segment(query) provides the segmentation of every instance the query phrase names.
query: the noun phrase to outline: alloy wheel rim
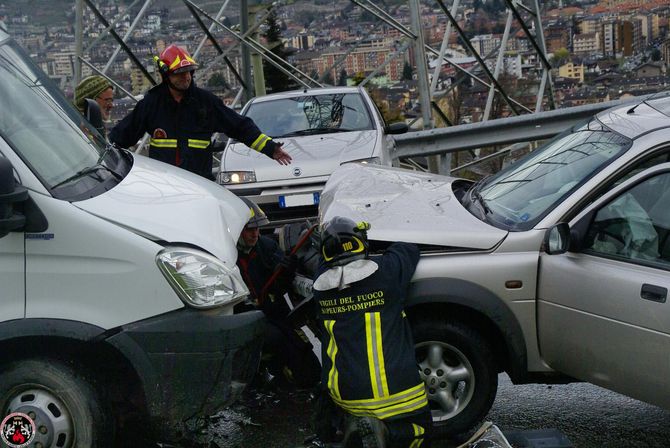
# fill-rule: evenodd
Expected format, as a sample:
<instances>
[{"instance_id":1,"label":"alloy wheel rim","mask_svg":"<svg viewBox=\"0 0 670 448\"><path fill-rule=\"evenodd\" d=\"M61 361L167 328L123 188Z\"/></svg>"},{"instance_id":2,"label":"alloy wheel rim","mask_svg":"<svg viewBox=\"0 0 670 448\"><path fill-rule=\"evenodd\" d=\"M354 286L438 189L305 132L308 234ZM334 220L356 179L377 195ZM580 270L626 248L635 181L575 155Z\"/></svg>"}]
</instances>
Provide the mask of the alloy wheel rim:
<instances>
[{"instance_id":1,"label":"alloy wheel rim","mask_svg":"<svg viewBox=\"0 0 670 448\"><path fill-rule=\"evenodd\" d=\"M438 422L443 422L454 417L463 411L471 401L474 394L475 380L474 370L467 358L461 351L449 344L437 341L428 341L414 345L421 379L425 384L433 421Z\"/></svg>"}]
</instances>

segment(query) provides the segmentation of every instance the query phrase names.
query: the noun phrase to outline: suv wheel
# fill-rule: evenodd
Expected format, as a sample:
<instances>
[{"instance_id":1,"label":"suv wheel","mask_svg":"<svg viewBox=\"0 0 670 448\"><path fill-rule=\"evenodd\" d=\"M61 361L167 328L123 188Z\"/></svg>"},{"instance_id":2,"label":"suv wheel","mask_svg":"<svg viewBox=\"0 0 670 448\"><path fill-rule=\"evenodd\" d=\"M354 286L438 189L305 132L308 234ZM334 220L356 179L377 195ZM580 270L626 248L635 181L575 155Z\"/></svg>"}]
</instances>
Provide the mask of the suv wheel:
<instances>
[{"instance_id":1,"label":"suv wheel","mask_svg":"<svg viewBox=\"0 0 670 448\"><path fill-rule=\"evenodd\" d=\"M0 408L3 415L18 412L28 415L35 423L35 438L30 446L57 447L100 447L109 446L112 432L107 413L103 411L100 400L90 384L71 368L56 361L47 361L31 359L10 364L0 372Z\"/></svg>"},{"instance_id":2,"label":"suv wheel","mask_svg":"<svg viewBox=\"0 0 670 448\"><path fill-rule=\"evenodd\" d=\"M433 421L433 432L437 437L454 436L461 434L473 428L488 412L495 398L498 378L490 346L480 334L463 323L422 321L413 323L413 329L416 357L420 375L425 384Z\"/></svg>"}]
</instances>

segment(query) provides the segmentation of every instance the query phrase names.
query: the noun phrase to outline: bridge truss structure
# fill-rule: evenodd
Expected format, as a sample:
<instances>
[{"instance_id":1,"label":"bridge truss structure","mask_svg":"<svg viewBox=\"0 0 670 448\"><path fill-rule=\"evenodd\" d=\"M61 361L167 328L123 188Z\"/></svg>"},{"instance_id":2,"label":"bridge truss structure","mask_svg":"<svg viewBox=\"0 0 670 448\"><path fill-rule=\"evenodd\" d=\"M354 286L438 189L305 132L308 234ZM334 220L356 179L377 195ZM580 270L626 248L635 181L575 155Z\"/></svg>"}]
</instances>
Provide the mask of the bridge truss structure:
<instances>
[{"instance_id":1,"label":"bridge truss structure","mask_svg":"<svg viewBox=\"0 0 670 448\"><path fill-rule=\"evenodd\" d=\"M443 0L408 0L411 22L408 26L392 16L381 6L371 0L349 0L358 8L375 18L377 24L392 28L402 37L394 52L390 53L384 62L366 76L359 85L365 86L395 58L408 58L408 52L412 52L418 88L418 97L421 116L410 123L413 130L430 129L435 127L435 117L439 117L445 125L452 126L447 114L438 106L438 100L464 81L479 84L488 91L486 105L480 121L490 120L494 98L504 102L510 115L529 114L555 108L551 66L548 60L539 4L539 0L505 0L507 17L504 33L497 48L485 55L480 55L460 25L463 9L460 0L452 0L450 5ZM200 64L199 72L204 74L224 64L239 89L233 104L266 93L261 60L277 68L301 87L307 88L324 86L329 73L337 73L348 55L364 42L362 38L351 44L332 66L315 79L290 62L277 56L258 37L259 29L271 11L281 11L285 6L281 0L272 3L245 0L222 0L219 6L210 1L203 7L192 0L181 0L202 33L196 49L189 48ZM137 99L109 75L110 69L123 51L138 70L153 84L160 82L149 61L142 62L132 49L133 33L152 6L159 6L159 0L135 0L117 17L105 17L95 0L76 0L76 52L74 84L78 84L84 64L96 73L105 76L122 92L131 98ZM514 97L499 80L503 67L505 54L510 36L523 32L542 67L536 92L534 109ZM447 22L440 48L436 49L425 43L421 14L421 7L439 8ZM116 49L103 67L97 66L90 61L89 57L101 41L110 35L115 41ZM91 11L105 30L84 44L85 37L83 17L86 10ZM444 65L452 67L460 76L448 88L438 91ZM463 64L448 44L455 33L458 37L463 51L473 63ZM446 153L444 160L432 159L432 171L445 172L451 166L450 155ZM203 61L198 55L208 40L218 55ZM117 31L119 22L126 19L129 14L135 17L122 37ZM232 8L239 18L239 25L227 26L225 18ZM236 42L226 47L221 43L223 39ZM474 157L478 156L478 151L471 151Z\"/></svg>"}]
</instances>

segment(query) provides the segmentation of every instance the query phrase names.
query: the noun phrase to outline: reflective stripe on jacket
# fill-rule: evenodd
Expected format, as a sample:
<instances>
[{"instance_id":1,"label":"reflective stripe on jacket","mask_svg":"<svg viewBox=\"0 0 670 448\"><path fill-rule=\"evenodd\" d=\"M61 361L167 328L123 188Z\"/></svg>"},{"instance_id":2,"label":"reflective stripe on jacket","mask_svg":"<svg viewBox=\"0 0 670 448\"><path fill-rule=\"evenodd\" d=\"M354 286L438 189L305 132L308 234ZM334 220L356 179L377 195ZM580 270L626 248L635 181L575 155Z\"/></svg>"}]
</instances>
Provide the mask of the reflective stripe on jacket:
<instances>
[{"instance_id":1,"label":"reflective stripe on jacket","mask_svg":"<svg viewBox=\"0 0 670 448\"><path fill-rule=\"evenodd\" d=\"M242 116L224 105L222 100L206 90L198 88L192 83L185 96L179 103L174 100L166 84L162 83L150 90L131 112L112 129L109 136L110 141L126 148L135 145L146 132L151 138L149 144L149 157L183 168L207 178L212 179L212 152L221 150L210 145L213 133L220 132L241 142L271 158L276 145L271 138L261 132L250 118Z\"/></svg>"},{"instance_id":2,"label":"reflective stripe on jacket","mask_svg":"<svg viewBox=\"0 0 670 448\"><path fill-rule=\"evenodd\" d=\"M418 262L419 252L416 245L404 243L393 243L382 256L371 258L379 265L379 269L369 277L354 283L341 290L336 288L324 291L313 291L319 322L323 325L322 340L322 379L335 403L351 414L359 416L373 416L380 419L394 418L427 410L426 390L417 370L411 331L403 307L408 285Z\"/></svg>"}]
</instances>

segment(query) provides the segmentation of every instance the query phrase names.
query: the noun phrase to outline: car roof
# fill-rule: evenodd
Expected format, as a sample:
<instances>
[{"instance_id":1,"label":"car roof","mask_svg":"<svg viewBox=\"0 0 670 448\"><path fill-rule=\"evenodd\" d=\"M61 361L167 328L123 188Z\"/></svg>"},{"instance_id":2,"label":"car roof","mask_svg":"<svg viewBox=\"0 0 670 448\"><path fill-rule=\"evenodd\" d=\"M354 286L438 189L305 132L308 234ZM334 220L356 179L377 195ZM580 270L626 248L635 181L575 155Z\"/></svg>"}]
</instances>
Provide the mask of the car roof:
<instances>
[{"instance_id":1,"label":"car roof","mask_svg":"<svg viewBox=\"0 0 670 448\"><path fill-rule=\"evenodd\" d=\"M639 137L649 132L656 130L670 127L670 92L663 92L645 98L638 102L614 107L601 112L596 117L605 126L614 131L632 139Z\"/></svg>"},{"instance_id":2,"label":"car roof","mask_svg":"<svg viewBox=\"0 0 670 448\"><path fill-rule=\"evenodd\" d=\"M287 98L302 97L309 95L326 95L348 93L359 93L362 89L355 87L325 87L323 88L314 88L295 90L270 94L254 98L250 102L261 102Z\"/></svg>"}]
</instances>

